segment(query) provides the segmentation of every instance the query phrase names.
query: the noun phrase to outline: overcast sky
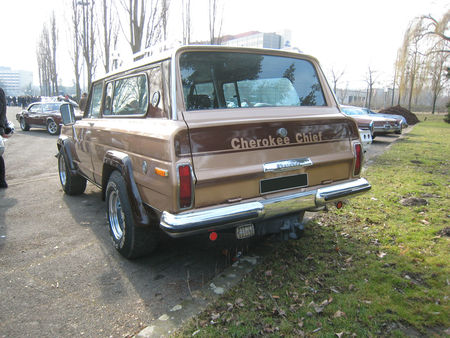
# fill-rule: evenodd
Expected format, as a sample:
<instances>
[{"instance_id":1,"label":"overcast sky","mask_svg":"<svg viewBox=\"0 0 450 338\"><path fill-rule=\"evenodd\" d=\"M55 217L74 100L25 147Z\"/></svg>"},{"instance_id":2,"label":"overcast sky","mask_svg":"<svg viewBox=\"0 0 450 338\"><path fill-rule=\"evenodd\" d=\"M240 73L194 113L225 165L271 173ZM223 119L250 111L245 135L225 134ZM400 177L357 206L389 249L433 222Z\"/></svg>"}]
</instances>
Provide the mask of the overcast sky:
<instances>
[{"instance_id":1,"label":"overcast sky","mask_svg":"<svg viewBox=\"0 0 450 338\"><path fill-rule=\"evenodd\" d=\"M307 53L317 57L327 75L331 68L345 72L339 87L365 88L364 80L369 66L377 73L378 87L388 87L392 81L394 61L405 31L410 21L417 16L431 14L440 19L445 12L450 9L450 0L378 0L374 1L358 0L275 0L223 0L224 9L222 35L235 34L253 30L264 32L279 32L287 29L292 31L292 45ZM36 46L44 22L48 22L52 11L56 12L59 31L58 72L64 85L72 84L72 65L67 49L68 34L66 29L70 22L69 6L67 0L2 0L0 12L0 66L9 67L15 70L29 70L34 72L34 83L38 83L36 55ZM208 39L208 0L192 0L192 31L194 40ZM172 39L181 40L181 20L178 16L181 0L171 0L170 29Z\"/></svg>"}]
</instances>

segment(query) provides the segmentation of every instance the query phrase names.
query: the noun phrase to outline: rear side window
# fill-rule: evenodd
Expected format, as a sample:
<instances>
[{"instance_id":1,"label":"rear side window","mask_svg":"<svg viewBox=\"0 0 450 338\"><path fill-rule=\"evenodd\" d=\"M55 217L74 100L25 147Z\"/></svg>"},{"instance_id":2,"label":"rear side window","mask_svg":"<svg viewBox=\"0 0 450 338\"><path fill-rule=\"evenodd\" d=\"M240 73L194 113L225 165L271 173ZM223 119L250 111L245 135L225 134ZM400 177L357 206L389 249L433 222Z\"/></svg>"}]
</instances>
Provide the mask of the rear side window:
<instances>
[{"instance_id":1,"label":"rear side window","mask_svg":"<svg viewBox=\"0 0 450 338\"><path fill-rule=\"evenodd\" d=\"M104 116L113 115L142 115L146 114L148 106L148 92L147 77L143 74L141 75L133 76L116 80L114 83L111 112L104 108L103 114ZM108 96L105 100L105 108L107 103Z\"/></svg>"},{"instance_id":2,"label":"rear side window","mask_svg":"<svg viewBox=\"0 0 450 338\"><path fill-rule=\"evenodd\" d=\"M326 103L316 70L312 63L307 60L280 56L256 54L224 52L186 52L180 56L180 67L186 110L232 108L294 106L324 106Z\"/></svg>"}]
</instances>

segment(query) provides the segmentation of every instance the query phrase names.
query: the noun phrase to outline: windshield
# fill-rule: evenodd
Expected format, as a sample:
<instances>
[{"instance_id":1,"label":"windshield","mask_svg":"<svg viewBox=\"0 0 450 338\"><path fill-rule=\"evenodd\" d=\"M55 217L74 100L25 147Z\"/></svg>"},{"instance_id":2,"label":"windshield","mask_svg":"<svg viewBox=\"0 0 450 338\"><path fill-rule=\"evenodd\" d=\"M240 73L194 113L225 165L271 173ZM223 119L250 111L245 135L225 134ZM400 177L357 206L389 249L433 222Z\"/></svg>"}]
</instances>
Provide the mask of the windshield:
<instances>
[{"instance_id":1,"label":"windshield","mask_svg":"<svg viewBox=\"0 0 450 338\"><path fill-rule=\"evenodd\" d=\"M315 68L309 61L305 60L279 56L228 52L186 52L180 56L180 66L186 110L229 108L292 106L322 106L326 105L322 89Z\"/></svg>"},{"instance_id":2,"label":"windshield","mask_svg":"<svg viewBox=\"0 0 450 338\"><path fill-rule=\"evenodd\" d=\"M343 113L347 115L367 115L367 113L362 110L363 109L353 108L342 108Z\"/></svg>"}]
</instances>

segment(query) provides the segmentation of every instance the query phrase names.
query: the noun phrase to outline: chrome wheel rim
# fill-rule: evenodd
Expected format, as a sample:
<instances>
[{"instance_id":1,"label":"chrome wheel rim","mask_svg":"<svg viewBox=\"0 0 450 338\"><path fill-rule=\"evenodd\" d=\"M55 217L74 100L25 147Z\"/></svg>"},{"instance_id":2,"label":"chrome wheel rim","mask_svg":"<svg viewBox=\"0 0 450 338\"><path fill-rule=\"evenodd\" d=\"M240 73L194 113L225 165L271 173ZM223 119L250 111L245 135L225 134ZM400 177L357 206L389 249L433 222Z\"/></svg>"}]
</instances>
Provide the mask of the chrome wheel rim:
<instances>
[{"instance_id":1,"label":"chrome wheel rim","mask_svg":"<svg viewBox=\"0 0 450 338\"><path fill-rule=\"evenodd\" d=\"M64 158L62 154L60 154L59 157L58 162L59 160L59 175L61 183L64 187L66 184L66 168Z\"/></svg>"},{"instance_id":2,"label":"chrome wheel rim","mask_svg":"<svg viewBox=\"0 0 450 338\"><path fill-rule=\"evenodd\" d=\"M116 241L120 241L123 237L124 225L124 214L121 205L119 195L117 189L114 188L110 193L109 204L108 209L109 207L109 221L111 229L113 236Z\"/></svg>"},{"instance_id":3,"label":"chrome wheel rim","mask_svg":"<svg viewBox=\"0 0 450 338\"><path fill-rule=\"evenodd\" d=\"M55 122L53 121L52 121L48 123L48 129L49 133L54 134L57 132L57 126Z\"/></svg>"}]
</instances>

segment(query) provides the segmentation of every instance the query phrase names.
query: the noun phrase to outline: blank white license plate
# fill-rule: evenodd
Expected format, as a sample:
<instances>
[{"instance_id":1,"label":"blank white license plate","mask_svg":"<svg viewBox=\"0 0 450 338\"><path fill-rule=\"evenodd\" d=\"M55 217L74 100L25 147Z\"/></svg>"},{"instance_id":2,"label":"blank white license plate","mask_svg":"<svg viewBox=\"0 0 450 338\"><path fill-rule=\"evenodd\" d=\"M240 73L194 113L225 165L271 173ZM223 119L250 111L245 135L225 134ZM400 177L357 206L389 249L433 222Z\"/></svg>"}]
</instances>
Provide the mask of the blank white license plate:
<instances>
[{"instance_id":1,"label":"blank white license plate","mask_svg":"<svg viewBox=\"0 0 450 338\"><path fill-rule=\"evenodd\" d=\"M253 224L246 224L244 225L238 226L236 229L236 235L237 239L242 239L251 237L255 235L255 231L254 226Z\"/></svg>"}]
</instances>

